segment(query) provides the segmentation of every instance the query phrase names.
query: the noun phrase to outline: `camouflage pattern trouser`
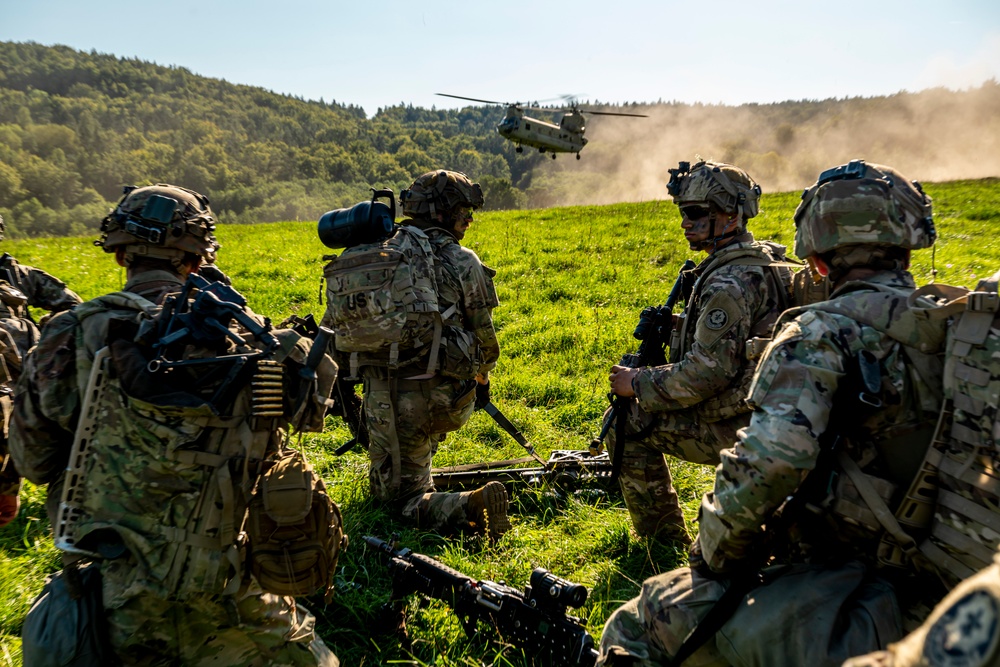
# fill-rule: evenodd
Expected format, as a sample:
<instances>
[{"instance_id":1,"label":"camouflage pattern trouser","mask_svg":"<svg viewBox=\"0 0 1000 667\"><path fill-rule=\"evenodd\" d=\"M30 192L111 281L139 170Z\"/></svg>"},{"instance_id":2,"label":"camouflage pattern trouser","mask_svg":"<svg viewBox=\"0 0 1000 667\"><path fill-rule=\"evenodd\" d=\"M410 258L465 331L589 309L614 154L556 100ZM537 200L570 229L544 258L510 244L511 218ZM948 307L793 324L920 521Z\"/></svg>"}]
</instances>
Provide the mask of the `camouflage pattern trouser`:
<instances>
[{"instance_id":1,"label":"camouflage pattern trouser","mask_svg":"<svg viewBox=\"0 0 1000 667\"><path fill-rule=\"evenodd\" d=\"M648 435L640 440L626 439L623 455L620 482L624 499L637 533L643 536L653 536L662 531L669 537L684 533L684 519L664 454L693 463L713 465L720 463L719 450L734 446L737 430L749 425L750 413L711 423L699 422L693 411L664 412L652 414L645 411L633 400L630 404L625 433L631 435L651 429ZM606 444L613 461L617 445L615 428L613 424L608 433ZM610 407L603 417L608 417Z\"/></svg>"},{"instance_id":2,"label":"camouflage pattern trouser","mask_svg":"<svg viewBox=\"0 0 1000 667\"><path fill-rule=\"evenodd\" d=\"M770 573L776 576L744 597L735 613L710 640L684 662L685 667L839 667L846 658L880 648L902 636L902 621L893 586L869 574L864 566L854 561L836 569L802 565L772 567ZM625 650L642 667L660 666L676 653L690 631L702 620L729 585L726 580L708 579L685 567L646 579L639 595L614 612L604 628L597 665L604 665L613 646Z\"/></svg>"},{"instance_id":3,"label":"camouflage pattern trouser","mask_svg":"<svg viewBox=\"0 0 1000 667\"><path fill-rule=\"evenodd\" d=\"M224 665L228 667L300 667L339 667L339 661L314 632L315 617L293 599L258 591L238 599L235 608L222 597L207 595L174 602L149 595L132 596L122 606L108 610L109 633L112 646L125 666L155 667L181 665L191 667ZM105 587L105 601L110 597Z\"/></svg>"},{"instance_id":4,"label":"camouflage pattern trouser","mask_svg":"<svg viewBox=\"0 0 1000 667\"><path fill-rule=\"evenodd\" d=\"M415 520L422 529L450 531L468 525L466 514L467 494L435 492L431 476L432 458L447 432L456 430L466 423L474 410L475 382L452 381L437 377L419 381L397 380L394 403L387 380L366 376L364 387L364 410L369 432L370 486L373 495L383 501L399 504L403 517ZM393 484L393 461L396 442L398 442L399 484Z\"/></svg>"}]
</instances>

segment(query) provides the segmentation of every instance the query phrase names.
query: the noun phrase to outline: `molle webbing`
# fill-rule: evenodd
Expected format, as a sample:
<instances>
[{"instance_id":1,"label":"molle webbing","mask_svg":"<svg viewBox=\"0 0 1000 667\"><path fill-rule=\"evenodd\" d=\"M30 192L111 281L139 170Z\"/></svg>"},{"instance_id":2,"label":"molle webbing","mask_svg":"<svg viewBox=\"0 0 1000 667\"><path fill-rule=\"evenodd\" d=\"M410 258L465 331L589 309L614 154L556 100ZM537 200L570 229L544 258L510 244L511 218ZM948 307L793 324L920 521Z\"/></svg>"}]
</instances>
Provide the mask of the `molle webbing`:
<instances>
[{"instance_id":1,"label":"molle webbing","mask_svg":"<svg viewBox=\"0 0 1000 667\"><path fill-rule=\"evenodd\" d=\"M749 245L739 248L725 248L711 255L698 268L691 270L698 274L687 300L687 307L680 318L681 322L679 329L672 332L670 343L670 363L677 363L687 351L684 344L687 340L690 327L695 325L697 317L691 317L695 312L690 308L698 304L700 292L711 274L721 268L729 265L771 267L770 271L782 296L787 297L787 288L777 271L781 267L801 268L801 265L774 258L759 245Z\"/></svg>"}]
</instances>

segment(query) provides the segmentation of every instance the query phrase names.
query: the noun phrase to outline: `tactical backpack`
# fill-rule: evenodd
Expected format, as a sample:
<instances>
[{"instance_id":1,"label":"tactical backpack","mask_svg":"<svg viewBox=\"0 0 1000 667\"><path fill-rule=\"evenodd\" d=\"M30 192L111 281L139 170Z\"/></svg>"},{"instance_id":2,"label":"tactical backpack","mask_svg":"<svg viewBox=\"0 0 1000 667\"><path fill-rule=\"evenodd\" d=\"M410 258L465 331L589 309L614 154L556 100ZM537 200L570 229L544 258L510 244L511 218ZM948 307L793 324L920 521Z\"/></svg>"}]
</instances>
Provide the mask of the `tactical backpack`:
<instances>
[{"instance_id":1,"label":"tactical backpack","mask_svg":"<svg viewBox=\"0 0 1000 667\"><path fill-rule=\"evenodd\" d=\"M881 566L933 570L949 588L993 562L993 558L1000 547L1000 420L997 413L1000 396L1000 299L997 292L999 272L979 283L975 291L946 285L928 285L908 295L908 315L889 335L904 344L912 373L931 385L941 403L936 424L929 429L930 437L915 433L908 435L909 449L924 452L922 460L906 462L902 456L889 456L895 465L914 470L904 494L886 481L865 475L843 451L836 460L843 474L839 483L848 487L846 495L841 488L834 511L864 530L881 534L877 557ZM867 307L849 315L864 323ZM924 439L929 445L921 451L914 440ZM812 307L828 311L835 302ZM943 331L944 341L935 340L935 331Z\"/></svg>"},{"instance_id":2,"label":"tactical backpack","mask_svg":"<svg viewBox=\"0 0 1000 667\"><path fill-rule=\"evenodd\" d=\"M356 378L359 365L381 366L394 370L422 358L422 352L429 351L426 372L433 373L437 370L439 348L442 336L442 324L455 310L439 313L435 272L435 254L427 235L415 226L399 225L391 237L377 242L360 244L346 249L338 256L327 256L330 260L324 269L327 303L322 323L334 330L334 350L349 356L350 375Z\"/></svg>"},{"instance_id":3,"label":"tactical backpack","mask_svg":"<svg viewBox=\"0 0 1000 667\"><path fill-rule=\"evenodd\" d=\"M896 516L918 537L925 536L918 545L920 556L930 562L948 586L952 586L990 564L1000 545L1000 420L997 415L1000 396L1000 298L997 291L1000 276L998 272L989 278L980 281L975 290L951 289L943 295L949 301L928 313L929 318L953 317L948 329L943 382L944 400L934 438L919 472ZM899 559L898 551L885 553Z\"/></svg>"},{"instance_id":4,"label":"tactical backpack","mask_svg":"<svg viewBox=\"0 0 1000 667\"><path fill-rule=\"evenodd\" d=\"M291 330L272 330L266 320L247 311L238 292L191 274L182 294L167 298L162 309L134 293L118 292L87 302L65 316L78 319L76 347L82 406L54 531L57 548L106 560L131 554L136 563L133 576L158 595L181 600L192 596L236 594L256 566L265 574L261 587L272 593L328 591L340 546L340 514L304 461L283 451L289 421L301 430L321 431L325 402L334 381L333 367L318 348ZM266 567L272 539L288 541L280 578ZM259 518L251 532L249 506L259 502L281 533ZM328 549L325 553L302 557L299 546ZM86 350L104 344L91 361ZM262 559L252 553L259 543L265 553Z\"/></svg>"}]
</instances>

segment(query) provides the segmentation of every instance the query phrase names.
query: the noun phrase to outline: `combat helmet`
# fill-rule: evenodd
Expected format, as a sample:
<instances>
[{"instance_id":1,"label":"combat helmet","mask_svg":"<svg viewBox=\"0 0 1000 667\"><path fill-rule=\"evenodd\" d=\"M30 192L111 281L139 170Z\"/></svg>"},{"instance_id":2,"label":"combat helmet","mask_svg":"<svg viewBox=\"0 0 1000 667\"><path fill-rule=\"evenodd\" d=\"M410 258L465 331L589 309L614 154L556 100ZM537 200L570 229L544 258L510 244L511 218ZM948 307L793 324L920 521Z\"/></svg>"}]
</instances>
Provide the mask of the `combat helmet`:
<instances>
[{"instance_id":1,"label":"combat helmet","mask_svg":"<svg viewBox=\"0 0 1000 667\"><path fill-rule=\"evenodd\" d=\"M679 207L696 204L711 205L726 213L739 213L743 221L755 217L759 211L760 187L744 170L729 164L701 160L692 166L689 162L680 162L677 169L669 169L670 179L666 187L674 202Z\"/></svg>"},{"instance_id":2,"label":"combat helmet","mask_svg":"<svg viewBox=\"0 0 1000 667\"><path fill-rule=\"evenodd\" d=\"M400 201L404 215L413 218L434 218L438 213L447 214L458 206L468 206L474 209L482 208L484 201L484 196L480 184L472 182L470 178L462 172L442 170L425 173L417 177L411 186L400 193Z\"/></svg>"},{"instance_id":3,"label":"combat helmet","mask_svg":"<svg viewBox=\"0 0 1000 667\"><path fill-rule=\"evenodd\" d=\"M804 190L801 201L794 214L796 229L794 253L801 259L849 246L897 247L906 250L931 247L937 238L933 221L931 201L918 182L909 180L893 168L855 159L847 164L823 171L814 185Z\"/></svg>"},{"instance_id":4,"label":"combat helmet","mask_svg":"<svg viewBox=\"0 0 1000 667\"><path fill-rule=\"evenodd\" d=\"M109 253L124 245L126 264L130 264L136 255L169 260L178 267L187 253L198 255L208 262L214 262L219 245L214 235L215 219L206 196L185 188L163 183L145 187L125 186L123 198L101 223L102 237L93 243Z\"/></svg>"}]
</instances>

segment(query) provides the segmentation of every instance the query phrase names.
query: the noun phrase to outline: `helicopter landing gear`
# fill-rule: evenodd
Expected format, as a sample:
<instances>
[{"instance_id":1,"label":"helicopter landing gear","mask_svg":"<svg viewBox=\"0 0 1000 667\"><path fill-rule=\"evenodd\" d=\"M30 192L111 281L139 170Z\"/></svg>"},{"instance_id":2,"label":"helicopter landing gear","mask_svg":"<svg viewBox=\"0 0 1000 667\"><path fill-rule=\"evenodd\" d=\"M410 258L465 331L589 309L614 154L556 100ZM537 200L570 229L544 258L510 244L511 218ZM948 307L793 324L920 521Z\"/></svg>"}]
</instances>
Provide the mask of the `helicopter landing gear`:
<instances>
[{"instance_id":1,"label":"helicopter landing gear","mask_svg":"<svg viewBox=\"0 0 1000 667\"><path fill-rule=\"evenodd\" d=\"M582 159L581 158L579 153L576 153L576 159L578 160Z\"/></svg>"},{"instance_id":2,"label":"helicopter landing gear","mask_svg":"<svg viewBox=\"0 0 1000 667\"><path fill-rule=\"evenodd\" d=\"M523 152L523 148L521 145L517 145L515 149L516 154L517 153L521 153Z\"/></svg>"}]
</instances>

